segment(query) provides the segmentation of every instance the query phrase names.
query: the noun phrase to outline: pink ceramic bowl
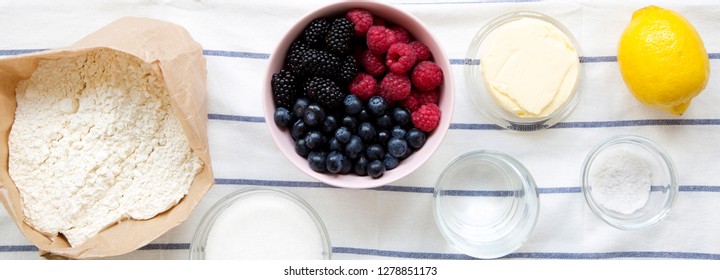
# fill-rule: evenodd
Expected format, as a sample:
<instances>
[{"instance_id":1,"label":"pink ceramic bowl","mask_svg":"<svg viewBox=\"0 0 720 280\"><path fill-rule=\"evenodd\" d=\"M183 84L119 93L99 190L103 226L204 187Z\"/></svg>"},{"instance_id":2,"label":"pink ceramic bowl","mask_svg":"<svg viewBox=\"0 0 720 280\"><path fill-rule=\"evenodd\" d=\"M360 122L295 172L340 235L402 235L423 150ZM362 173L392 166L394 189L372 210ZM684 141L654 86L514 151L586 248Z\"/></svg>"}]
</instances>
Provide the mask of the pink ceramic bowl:
<instances>
[{"instance_id":1,"label":"pink ceramic bowl","mask_svg":"<svg viewBox=\"0 0 720 280\"><path fill-rule=\"evenodd\" d=\"M421 22L415 16L389 5L375 2L359 1L348 1L328 5L317 9L303 16L286 34L279 43L270 57L264 83L263 96L264 116L272 137L280 150L297 168L320 181L333 186L347 188L369 188L383 186L398 180L410 174L427 161L440 145L449 127L454 105L454 95L453 78L448 58L442 50L440 45ZM408 158L400 162L399 166L392 170L386 171L382 177L374 179L369 176L358 176L352 173L343 175L317 173L311 169L306 159L295 152L294 143L288 130L279 129L273 121L275 108L272 96L271 81L273 73L277 73L282 68L286 54L290 45L299 35L305 27L314 19L325 16L339 16L353 8L362 8L391 22L405 27L416 39L427 45L432 52L434 61L443 71L444 79L441 85L439 106L442 112L440 124L434 131L429 134L425 145Z\"/></svg>"}]
</instances>

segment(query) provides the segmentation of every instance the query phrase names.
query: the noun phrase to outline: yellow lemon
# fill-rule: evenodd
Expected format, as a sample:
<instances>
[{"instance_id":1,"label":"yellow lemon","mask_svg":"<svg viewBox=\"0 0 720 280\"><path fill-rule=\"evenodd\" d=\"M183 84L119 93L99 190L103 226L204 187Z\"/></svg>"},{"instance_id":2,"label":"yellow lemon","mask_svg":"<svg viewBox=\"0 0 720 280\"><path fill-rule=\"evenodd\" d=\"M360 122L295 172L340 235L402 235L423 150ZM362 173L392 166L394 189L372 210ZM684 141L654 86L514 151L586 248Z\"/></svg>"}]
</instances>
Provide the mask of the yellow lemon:
<instances>
[{"instance_id":1,"label":"yellow lemon","mask_svg":"<svg viewBox=\"0 0 720 280\"><path fill-rule=\"evenodd\" d=\"M634 12L631 21L621 36L618 47L618 63L625 83L637 99L648 106L659 108L676 115L680 115L684 113L693 98L697 96L706 86L710 72L708 55L701 38L689 21L681 15L673 11L654 6L648 6Z\"/></svg>"}]
</instances>

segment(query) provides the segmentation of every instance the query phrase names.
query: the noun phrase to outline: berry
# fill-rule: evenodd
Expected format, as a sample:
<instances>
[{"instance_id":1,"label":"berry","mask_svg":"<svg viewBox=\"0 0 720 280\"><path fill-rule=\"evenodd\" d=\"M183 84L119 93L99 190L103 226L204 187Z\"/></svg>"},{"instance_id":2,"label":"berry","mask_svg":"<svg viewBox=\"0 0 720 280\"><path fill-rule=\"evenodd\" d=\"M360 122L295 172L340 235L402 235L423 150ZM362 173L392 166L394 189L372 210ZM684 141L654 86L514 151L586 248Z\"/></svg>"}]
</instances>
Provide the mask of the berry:
<instances>
[{"instance_id":1,"label":"berry","mask_svg":"<svg viewBox=\"0 0 720 280\"><path fill-rule=\"evenodd\" d=\"M345 127L341 127L337 129L335 133L335 137L338 138L336 139L342 143L346 143L350 140L352 135L349 129Z\"/></svg>"},{"instance_id":2,"label":"berry","mask_svg":"<svg viewBox=\"0 0 720 280\"><path fill-rule=\"evenodd\" d=\"M367 45L369 50L376 54L383 54L387 52L391 45L398 42L398 39L394 31L390 29L383 26L373 26L369 28L366 37Z\"/></svg>"},{"instance_id":3,"label":"berry","mask_svg":"<svg viewBox=\"0 0 720 280\"><path fill-rule=\"evenodd\" d=\"M416 128L411 128L406 134L405 138L409 146L415 149L419 149L420 148L425 144L426 140L426 134Z\"/></svg>"},{"instance_id":4,"label":"berry","mask_svg":"<svg viewBox=\"0 0 720 280\"><path fill-rule=\"evenodd\" d=\"M352 132L355 132L357 128L358 124L357 119L351 116L345 116L342 121L343 126L347 127L348 130Z\"/></svg>"},{"instance_id":5,"label":"berry","mask_svg":"<svg viewBox=\"0 0 720 280\"><path fill-rule=\"evenodd\" d=\"M416 62L431 60L432 58L432 54L430 50L426 45L421 42L417 41L414 41L409 44L413 49L413 50L416 55Z\"/></svg>"},{"instance_id":6,"label":"berry","mask_svg":"<svg viewBox=\"0 0 720 280\"><path fill-rule=\"evenodd\" d=\"M307 86L307 94L310 99L315 101L326 108L334 108L338 106L343 103L344 94L336 84L332 80L325 78L317 77L313 77L308 81Z\"/></svg>"},{"instance_id":7,"label":"berry","mask_svg":"<svg viewBox=\"0 0 720 280\"><path fill-rule=\"evenodd\" d=\"M373 15L368 11L364 9L356 8L347 12L346 17L348 19L354 24L354 35L357 37L364 37L369 29L373 24Z\"/></svg>"},{"instance_id":8,"label":"berry","mask_svg":"<svg viewBox=\"0 0 720 280\"><path fill-rule=\"evenodd\" d=\"M293 105L298 95L296 81L294 76L291 72L284 69L282 69L277 73L273 73L271 81L271 86L273 95L273 99L276 106L281 107L291 108Z\"/></svg>"},{"instance_id":9,"label":"berry","mask_svg":"<svg viewBox=\"0 0 720 280\"><path fill-rule=\"evenodd\" d=\"M312 21L303 31L302 36L305 41L311 46L316 48L321 46L325 42L325 38L327 34L330 27L330 24L327 19L323 18L319 18Z\"/></svg>"},{"instance_id":10,"label":"berry","mask_svg":"<svg viewBox=\"0 0 720 280\"><path fill-rule=\"evenodd\" d=\"M304 123L302 119L300 119L296 121L291 129L291 136L295 141L304 137L308 129L308 126Z\"/></svg>"},{"instance_id":11,"label":"berry","mask_svg":"<svg viewBox=\"0 0 720 280\"><path fill-rule=\"evenodd\" d=\"M417 111L412 113L412 121L414 126L418 129L424 132L429 132L435 129L439 125L441 112L438 106L434 104L422 105Z\"/></svg>"},{"instance_id":12,"label":"berry","mask_svg":"<svg viewBox=\"0 0 720 280\"><path fill-rule=\"evenodd\" d=\"M307 157L309 165L311 169L317 172L323 173L327 172L326 160L326 156L324 152L311 151L308 155L308 157Z\"/></svg>"},{"instance_id":13,"label":"berry","mask_svg":"<svg viewBox=\"0 0 720 280\"><path fill-rule=\"evenodd\" d=\"M436 87L436 89L428 91L419 91L417 92L417 96L419 103L419 105L435 104L439 104L439 91Z\"/></svg>"},{"instance_id":14,"label":"berry","mask_svg":"<svg viewBox=\"0 0 720 280\"><path fill-rule=\"evenodd\" d=\"M305 110L303 114L303 120L306 125L313 127L320 125L324 121L325 117L325 112L323 108L317 104L310 104Z\"/></svg>"},{"instance_id":15,"label":"berry","mask_svg":"<svg viewBox=\"0 0 720 280\"><path fill-rule=\"evenodd\" d=\"M293 114L296 118L300 119L304 117L303 116L305 110L309 105L309 100L305 98L298 98L292 107L293 109Z\"/></svg>"},{"instance_id":16,"label":"berry","mask_svg":"<svg viewBox=\"0 0 720 280\"><path fill-rule=\"evenodd\" d=\"M415 110L419 109L420 105L417 94L416 94L415 90L411 90L411 94L404 100L402 101L401 105L406 108L412 112L417 111Z\"/></svg>"},{"instance_id":17,"label":"berry","mask_svg":"<svg viewBox=\"0 0 720 280\"><path fill-rule=\"evenodd\" d=\"M367 166L369 162L365 156L364 155L360 155L355 162L354 167L354 173L360 176L366 176L367 174Z\"/></svg>"},{"instance_id":18,"label":"berry","mask_svg":"<svg viewBox=\"0 0 720 280\"><path fill-rule=\"evenodd\" d=\"M325 41L327 49L332 52L341 55L346 55L351 53L352 47L352 41L354 33L354 25L351 21L346 18L342 17L343 18L336 18L332 23L328 31Z\"/></svg>"},{"instance_id":19,"label":"berry","mask_svg":"<svg viewBox=\"0 0 720 280\"><path fill-rule=\"evenodd\" d=\"M347 160L343 154L334 150L327 155L326 162L326 167L329 172L335 174L340 173L343 168L343 166Z\"/></svg>"},{"instance_id":20,"label":"berry","mask_svg":"<svg viewBox=\"0 0 720 280\"><path fill-rule=\"evenodd\" d=\"M423 91L429 91L434 89L439 86L443 79L443 73L439 66L433 62L429 61L422 61L415 66L413 70L411 75L412 83L418 90Z\"/></svg>"},{"instance_id":21,"label":"berry","mask_svg":"<svg viewBox=\"0 0 720 280\"><path fill-rule=\"evenodd\" d=\"M367 170L368 175L369 175L373 178L377 178L381 177L384 173L385 171L385 167L383 163L379 160L373 160L368 163Z\"/></svg>"},{"instance_id":22,"label":"berry","mask_svg":"<svg viewBox=\"0 0 720 280\"><path fill-rule=\"evenodd\" d=\"M345 146L345 152L349 158L354 159L356 158L362 153L363 149L363 143L360 137L356 135L353 135Z\"/></svg>"},{"instance_id":23,"label":"berry","mask_svg":"<svg viewBox=\"0 0 720 280\"><path fill-rule=\"evenodd\" d=\"M392 111L392 118L394 122L395 123L401 126L405 126L411 122L411 113L408 109L401 107L395 107Z\"/></svg>"},{"instance_id":24,"label":"berry","mask_svg":"<svg viewBox=\"0 0 720 280\"><path fill-rule=\"evenodd\" d=\"M343 101L344 107L345 109L345 113L351 115L355 115L359 113L362 109L362 102L358 97L358 96L351 94L347 95L346 95Z\"/></svg>"},{"instance_id":25,"label":"berry","mask_svg":"<svg viewBox=\"0 0 720 280\"><path fill-rule=\"evenodd\" d=\"M310 48L307 44L301 41L294 41L291 45L285 58L285 64L290 72L294 74L298 78L304 74L303 61L306 55L306 53Z\"/></svg>"},{"instance_id":26,"label":"berry","mask_svg":"<svg viewBox=\"0 0 720 280\"><path fill-rule=\"evenodd\" d=\"M386 99L388 103L393 103L404 99L411 94L411 85L410 80L406 74L397 74L391 72L386 75L382 80L380 84L379 96L380 96Z\"/></svg>"},{"instance_id":27,"label":"berry","mask_svg":"<svg viewBox=\"0 0 720 280\"><path fill-rule=\"evenodd\" d=\"M386 72L386 67L384 57L382 54L376 54L369 50L365 50L360 53L360 63L367 73L368 73L375 77L379 77Z\"/></svg>"},{"instance_id":28,"label":"berry","mask_svg":"<svg viewBox=\"0 0 720 280\"><path fill-rule=\"evenodd\" d=\"M342 167L340 173L341 174L348 174L352 169L352 163L351 159L348 159L346 155L345 157L345 161L343 161Z\"/></svg>"},{"instance_id":29,"label":"berry","mask_svg":"<svg viewBox=\"0 0 720 280\"><path fill-rule=\"evenodd\" d=\"M401 127L398 125L397 125L393 127L390 133L393 138L404 138L406 135L406 130Z\"/></svg>"},{"instance_id":30,"label":"berry","mask_svg":"<svg viewBox=\"0 0 720 280\"><path fill-rule=\"evenodd\" d=\"M295 143L295 150L297 154L303 157L307 157L309 153L311 150L308 148L304 139L298 139Z\"/></svg>"},{"instance_id":31,"label":"berry","mask_svg":"<svg viewBox=\"0 0 720 280\"><path fill-rule=\"evenodd\" d=\"M385 154L384 149L378 144L373 144L369 146L368 146L366 150L365 151L365 155L368 159L369 160L382 160Z\"/></svg>"},{"instance_id":32,"label":"berry","mask_svg":"<svg viewBox=\"0 0 720 280\"><path fill-rule=\"evenodd\" d=\"M358 69L356 61L353 56L348 55L343 61L341 65L340 70L337 75L337 80L340 84L347 85L351 83L357 75Z\"/></svg>"},{"instance_id":33,"label":"berry","mask_svg":"<svg viewBox=\"0 0 720 280\"><path fill-rule=\"evenodd\" d=\"M384 164L386 170L391 170L395 168L399 165L399 160L389 154L386 154L383 160L383 164Z\"/></svg>"},{"instance_id":34,"label":"berry","mask_svg":"<svg viewBox=\"0 0 720 280\"><path fill-rule=\"evenodd\" d=\"M340 70L340 60L337 56L325 51L312 49L307 49L301 61L302 68L301 69L306 76L333 77Z\"/></svg>"},{"instance_id":35,"label":"berry","mask_svg":"<svg viewBox=\"0 0 720 280\"><path fill-rule=\"evenodd\" d=\"M375 137L376 133L374 126L370 123L367 122L363 122L358 129L357 135L365 142L368 143L372 141Z\"/></svg>"},{"instance_id":36,"label":"berry","mask_svg":"<svg viewBox=\"0 0 720 280\"><path fill-rule=\"evenodd\" d=\"M343 152L344 150L344 145L335 137L333 137L328 140L328 146L330 151L336 151Z\"/></svg>"},{"instance_id":37,"label":"berry","mask_svg":"<svg viewBox=\"0 0 720 280\"><path fill-rule=\"evenodd\" d=\"M313 130L307 133L304 139L307 147L312 150L313 149L319 148L323 143L323 135L318 131Z\"/></svg>"},{"instance_id":38,"label":"berry","mask_svg":"<svg viewBox=\"0 0 720 280\"><path fill-rule=\"evenodd\" d=\"M388 141L387 147L388 149L388 154L392 155L394 157L398 158L403 156L408 152L409 148L407 142L402 138L393 138Z\"/></svg>"},{"instance_id":39,"label":"berry","mask_svg":"<svg viewBox=\"0 0 720 280\"><path fill-rule=\"evenodd\" d=\"M278 107L275 112L274 115L274 121L277 126L281 128L289 128L293 123L294 119L290 111L283 107Z\"/></svg>"},{"instance_id":40,"label":"berry","mask_svg":"<svg viewBox=\"0 0 720 280\"><path fill-rule=\"evenodd\" d=\"M416 55L413 49L410 45L403 43L396 43L390 47L386 56L386 64L392 73L401 74L408 72L415 64L416 60Z\"/></svg>"},{"instance_id":41,"label":"berry","mask_svg":"<svg viewBox=\"0 0 720 280\"><path fill-rule=\"evenodd\" d=\"M406 44L411 42L412 41L412 37L408 30L403 27L399 25L395 25L390 28L395 34L398 43L404 43Z\"/></svg>"},{"instance_id":42,"label":"berry","mask_svg":"<svg viewBox=\"0 0 720 280\"><path fill-rule=\"evenodd\" d=\"M370 120L370 116L366 108L363 107L358 115L358 120L362 122L364 121L368 121Z\"/></svg>"},{"instance_id":43,"label":"berry","mask_svg":"<svg viewBox=\"0 0 720 280\"><path fill-rule=\"evenodd\" d=\"M387 143L391 137L391 135L388 131L384 130L382 130L378 132L375 138L376 143L377 143L383 146L386 146Z\"/></svg>"},{"instance_id":44,"label":"berry","mask_svg":"<svg viewBox=\"0 0 720 280\"><path fill-rule=\"evenodd\" d=\"M354 79L349 86L349 92L352 94L357 96L361 101L366 101L377 93L378 89L377 81L370 75L366 73L361 72L356 75Z\"/></svg>"},{"instance_id":45,"label":"berry","mask_svg":"<svg viewBox=\"0 0 720 280\"><path fill-rule=\"evenodd\" d=\"M383 116L376 118L375 124L380 128L385 129L389 129L391 128L393 124L392 117L391 117L387 114L383 115Z\"/></svg>"},{"instance_id":46,"label":"berry","mask_svg":"<svg viewBox=\"0 0 720 280\"><path fill-rule=\"evenodd\" d=\"M322 131L326 133L332 133L337 129L338 125L338 123L336 117L332 115L327 115L324 120L322 124Z\"/></svg>"},{"instance_id":47,"label":"berry","mask_svg":"<svg viewBox=\"0 0 720 280\"><path fill-rule=\"evenodd\" d=\"M387 102L383 97L379 96L374 96L368 100L367 109L368 109L368 113L372 116L380 116L384 114L388 107L388 103Z\"/></svg>"}]
</instances>

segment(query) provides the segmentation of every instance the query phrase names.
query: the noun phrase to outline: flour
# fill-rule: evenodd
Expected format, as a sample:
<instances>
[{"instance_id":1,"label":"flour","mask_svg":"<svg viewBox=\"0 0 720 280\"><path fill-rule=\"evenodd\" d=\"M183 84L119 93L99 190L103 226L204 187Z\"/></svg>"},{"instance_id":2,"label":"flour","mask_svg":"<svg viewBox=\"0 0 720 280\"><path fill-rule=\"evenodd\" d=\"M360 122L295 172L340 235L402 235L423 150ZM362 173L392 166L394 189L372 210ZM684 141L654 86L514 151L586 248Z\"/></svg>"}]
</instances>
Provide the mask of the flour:
<instances>
[{"instance_id":1,"label":"flour","mask_svg":"<svg viewBox=\"0 0 720 280\"><path fill-rule=\"evenodd\" d=\"M130 55L112 50L97 50L78 57L41 61L30 78L19 83L16 89L17 109L9 140L9 173L19 189L27 224L53 238L61 232L73 247L78 246L105 228L126 218L149 219L177 204L187 192L195 176L202 168L202 162L191 150L178 118L174 113L162 76L155 73L148 64Z\"/></svg>"},{"instance_id":2,"label":"flour","mask_svg":"<svg viewBox=\"0 0 720 280\"><path fill-rule=\"evenodd\" d=\"M624 151L617 151L602 158L598 158L590 175L593 197L598 204L608 209L624 214L631 214L644 206L648 199L651 190L652 178L652 172L650 168L644 160L637 155Z\"/></svg>"}]
</instances>

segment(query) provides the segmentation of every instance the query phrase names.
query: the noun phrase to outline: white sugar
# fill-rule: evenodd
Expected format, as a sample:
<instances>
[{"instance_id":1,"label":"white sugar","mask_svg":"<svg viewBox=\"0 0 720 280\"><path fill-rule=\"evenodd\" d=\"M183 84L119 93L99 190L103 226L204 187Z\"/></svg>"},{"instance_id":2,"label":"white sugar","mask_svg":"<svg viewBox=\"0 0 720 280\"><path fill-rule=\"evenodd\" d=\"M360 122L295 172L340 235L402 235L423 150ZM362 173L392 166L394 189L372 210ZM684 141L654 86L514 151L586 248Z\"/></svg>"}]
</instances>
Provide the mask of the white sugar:
<instances>
[{"instance_id":1,"label":"white sugar","mask_svg":"<svg viewBox=\"0 0 720 280\"><path fill-rule=\"evenodd\" d=\"M281 197L271 195L261 194L251 196L237 201L226 209L217 219L209 232L205 252L205 259L211 259L292 260L323 259L323 244L320 232L311 216L302 208L293 202Z\"/></svg>"},{"instance_id":2,"label":"white sugar","mask_svg":"<svg viewBox=\"0 0 720 280\"><path fill-rule=\"evenodd\" d=\"M592 186L593 197L598 204L608 209L624 214L631 214L644 206L648 199L651 190L652 178L652 171L645 161L637 155L626 151L616 151L602 158L598 158L596 165L590 175Z\"/></svg>"}]
</instances>

